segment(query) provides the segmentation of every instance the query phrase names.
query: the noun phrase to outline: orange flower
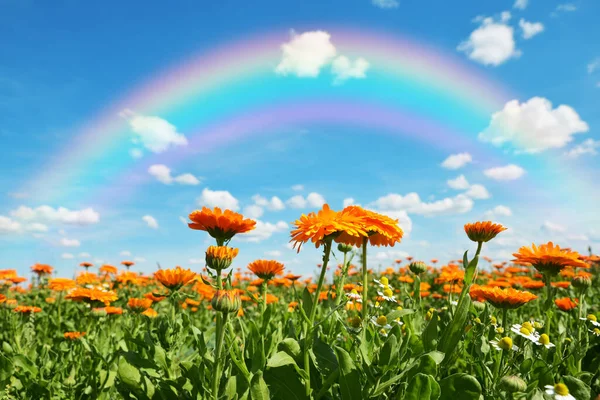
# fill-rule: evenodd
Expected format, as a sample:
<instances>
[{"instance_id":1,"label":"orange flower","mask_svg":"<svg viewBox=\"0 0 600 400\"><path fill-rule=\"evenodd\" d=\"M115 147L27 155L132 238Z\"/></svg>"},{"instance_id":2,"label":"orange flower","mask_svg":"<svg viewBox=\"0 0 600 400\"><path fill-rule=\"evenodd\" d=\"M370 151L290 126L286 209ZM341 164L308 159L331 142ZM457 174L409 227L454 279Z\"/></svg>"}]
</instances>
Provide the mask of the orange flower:
<instances>
[{"instance_id":1,"label":"orange flower","mask_svg":"<svg viewBox=\"0 0 600 400\"><path fill-rule=\"evenodd\" d=\"M193 222L187 224L191 229L207 231L209 235L218 240L224 242L230 240L235 234L248 232L255 229L256 221L249 219L244 219L243 215L227 209L223 212L218 206L212 210L204 206L201 210L194 211L189 215L189 219Z\"/></svg>"},{"instance_id":2,"label":"orange flower","mask_svg":"<svg viewBox=\"0 0 600 400\"><path fill-rule=\"evenodd\" d=\"M54 278L49 280L48 285L49 288L54 291L65 291L73 288L76 284L74 280L66 278Z\"/></svg>"},{"instance_id":3,"label":"orange flower","mask_svg":"<svg viewBox=\"0 0 600 400\"><path fill-rule=\"evenodd\" d=\"M121 265L123 265L128 269L132 266L136 264L132 261L125 260L121 262Z\"/></svg>"},{"instance_id":4,"label":"orange flower","mask_svg":"<svg viewBox=\"0 0 600 400\"><path fill-rule=\"evenodd\" d=\"M494 238L498 234L503 231L507 229L500 224L493 223L489 221L482 222L468 223L464 225L464 229L467 235L472 241L481 243L482 242L487 242Z\"/></svg>"},{"instance_id":5,"label":"orange flower","mask_svg":"<svg viewBox=\"0 0 600 400\"><path fill-rule=\"evenodd\" d=\"M473 285L470 290L471 297L480 301L486 300L496 307L510 309L517 308L537 298L537 296L529 292L516 290L512 288L486 287L478 285Z\"/></svg>"},{"instance_id":6,"label":"orange flower","mask_svg":"<svg viewBox=\"0 0 600 400\"><path fill-rule=\"evenodd\" d=\"M43 264L36 264L31 267L31 270L35 273L39 275L48 275L52 274L54 268L49 265Z\"/></svg>"},{"instance_id":7,"label":"orange flower","mask_svg":"<svg viewBox=\"0 0 600 400\"><path fill-rule=\"evenodd\" d=\"M0 295L0 303L2 303L6 301L7 297L5 295L1 294Z\"/></svg>"},{"instance_id":8,"label":"orange flower","mask_svg":"<svg viewBox=\"0 0 600 400\"><path fill-rule=\"evenodd\" d=\"M301 278L301 275L295 275L291 273L289 273L285 275L284 278L293 282Z\"/></svg>"},{"instance_id":9,"label":"orange flower","mask_svg":"<svg viewBox=\"0 0 600 400\"><path fill-rule=\"evenodd\" d=\"M108 306L104 308L104 311L109 315L120 315L124 312L123 311L121 307L116 307Z\"/></svg>"},{"instance_id":10,"label":"orange flower","mask_svg":"<svg viewBox=\"0 0 600 400\"><path fill-rule=\"evenodd\" d=\"M137 312L143 311L151 307L153 303L151 299L143 298L144 299L136 298L130 298L128 301L128 306L132 311Z\"/></svg>"},{"instance_id":11,"label":"orange flower","mask_svg":"<svg viewBox=\"0 0 600 400\"><path fill-rule=\"evenodd\" d=\"M248 269L260 278L267 281L272 279L276 275L282 275L285 266L281 263L274 260L256 260L248 265Z\"/></svg>"},{"instance_id":12,"label":"orange flower","mask_svg":"<svg viewBox=\"0 0 600 400\"><path fill-rule=\"evenodd\" d=\"M29 306L16 306L13 311L19 313L25 314L38 313L42 311L43 310L39 307Z\"/></svg>"},{"instance_id":13,"label":"orange flower","mask_svg":"<svg viewBox=\"0 0 600 400\"><path fill-rule=\"evenodd\" d=\"M17 276L17 274L16 270L12 269L6 269L4 270L0 270L0 280L9 280L9 279Z\"/></svg>"},{"instance_id":14,"label":"orange flower","mask_svg":"<svg viewBox=\"0 0 600 400\"><path fill-rule=\"evenodd\" d=\"M111 265L106 264L102 266L99 269L100 272L106 274L113 274L113 275L117 274L118 271L116 267Z\"/></svg>"},{"instance_id":15,"label":"orange flower","mask_svg":"<svg viewBox=\"0 0 600 400\"><path fill-rule=\"evenodd\" d=\"M566 312L571 310L578 306L578 299L572 299L568 297L563 297L565 298L560 298L555 300L555 303L557 307L561 310Z\"/></svg>"},{"instance_id":16,"label":"orange flower","mask_svg":"<svg viewBox=\"0 0 600 400\"><path fill-rule=\"evenodd\" d=\"M139 276L136 272L128 271L123 271L123 272L118 275L117 274L116 281L118 282L125 285L130 283L136 285L139 281Z\"/></svg>"},{"instance_id":17,"label":"orange flower","mask_svg":"<svg viewBox=\"0 0 600 400\"><path fill-rule=\"evenodd\" d=\"M166 297L167 296L158 295L152 292L148 293L147 293L143 296L147 299L149 299L153 302L159 302L165 299Z\"/></svg>"},{"instance_id":18,"label":"orange flower","mask_svg":"<svg viewBox=\"0 0 600 400\"><path fill-rule=\"evenodd\" d=\"M82 337L87 333L85 332L65 332L64 334L64 338L72 340L76 340Z\"/></svg>"},{"instance_id":19,"label":"orange flower","mask_svg":"<svg viewBox=\"0 0 600 400\"><path fill-rule=\"evenodd\" d=\"M76 280L77 284L81 285L85 285L96 284L99 282L99 278L95 273L87 272L83 272L76 277Z\"/></svg>"},{"instance_id":20,"label":"orange flower","mask_svg":"<svg viewBox=\"0 0 600 400\"><path fill-rule=\"evenodd\" d=\"M518 253L512 254L515 258L514 262L531 265L539 271L543 273L548 273L554 276L564 268L569 266L574 267L587 268L588 264L580 260L578 253L566 249L562 249L557 245L555 245L551 242L538 246L533 243L531 248L524 246L519 249Z\"/></svg>"},{"instance_id":21,"label":"orange flower","mask_svg":"<svg viewBox=\"0 0 600 400\"><path fill-rule=\"evenodd\" d=\"M93 265L92 263L88 262L83 262L79 264L82 267L87 268L85 269L92 267Z\"/></svg>"},{"instance_id":22,"label":"orange flower","mask_svg":"<svg viewBox=\"0 0 600 400\"><path fill-rule=\"evenodd\" d=\"M46 303L50 304L54 304L56 301L57 300L53 297L49 297L45 298Z\"/></svg>"},{"instance_id":23,"label":"orange flower","mask_svg":"<svg viewBox=\"0 0 600 400\"><path fill-rule=\"evenodd\" d=\"M158 316L158 312L155 310L151 308L149 308L147 309L141 313L141 314L150 318L154 318Z\"/></svg>"},{"instance_id":24,"label":"orange flower","mask_svg":"<svg viewBox=\"0 0 600 400\"><path fill-rule=\"evenodd\" d=\"M544 287L545 286L544 282L540 281L530 280L532 281L524 282L521 285L521 286L526 289L540 289Z\"/></svg>"},{"instance_id":25,"label":"orange flower","mask_svg":"<svg viewBox=\"0 0 600 400\"><path fill-rule=\"evenodd\" d=\"M16 285L17 284L27 281L27 278L15 276L15 277L8 278L9 281Z\"/></svg>"},{"instance_id":26,"label":"orange flower","mask_svg":"<svg viewBox=\"0 0 600 400\"><path fill-rule=\"evenodd\" d=\"M558 282L552 282L551 285L555 287L564 288L562 289L567 289L570 287L571 283L572 282L566 281L560 281Z\"/></svg>"},{"instance_id":27,"label":"orange flower","mask_svg":"<svg viewBox=\"0 0 600 400\"><path fill-rule=\"evenodd\" d=\"M231 248L226 246L209 246L206 251L205 261L208 267L218 271L225 269L230 267L232 262L234 258L238 255L239 249L235 248Z\"/></svg>"},{"instance_id":28,"label":"orange flower","mask_svg":"<svg viewBox=\"0 0 600 400\"><path fill-rule=\"evenodd\" d=\"M196 273L188 269L185 270L178 266L174 269L162 269L155 272L154 276L156 280L157 280L166 287L173 291L179 290L183 286L194 281L196 277Z\"/></svg>"},{"instance_id":29,"label":"orange flower","mask_svg":"<svg viewBox=\"0 0 600 400\"><path fill-rule=\"evenodd\" d=\"M118 299L117 294L111 291L106 291L101 289L91 288L92 289L84 288L75 288L68 293L65 298L75 301L82 301L87 303L100 302L106 305Z\"/></svg>"},{"instance_id":30,"label":"orange flower","mask_svg":"<svg viewBox=\"0 0 600 400\"><path fill-rule=\"evenodd\" d=\"M366 210L359 206L352 205L343 209L339 214L344 218L356 219L362 226L363 230L367 232L369 243L374 246L393 246L401 241L403 235L403 231L398 225L398 221L389 217L372 211ZM359 247L363 244L364 235L359 237L344 230L336 239L337 242L348 244Z\"/></svg>"}]
</instances>

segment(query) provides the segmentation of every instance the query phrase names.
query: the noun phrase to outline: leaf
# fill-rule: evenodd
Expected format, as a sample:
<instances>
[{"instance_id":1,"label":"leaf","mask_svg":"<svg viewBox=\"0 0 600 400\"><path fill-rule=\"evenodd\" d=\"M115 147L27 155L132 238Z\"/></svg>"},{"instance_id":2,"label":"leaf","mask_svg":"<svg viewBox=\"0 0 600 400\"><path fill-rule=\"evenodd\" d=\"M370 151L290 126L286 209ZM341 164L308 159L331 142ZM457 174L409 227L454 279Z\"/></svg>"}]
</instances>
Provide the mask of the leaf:
<instances>
[{"instance_id":1,"label":"leaf","mask_svg":"<svg viewBox=\"0 0 600 400\"><path fill-rule=\"evenodd\" d=\"M383 347L380 351L379 356L379 366L386 366L392 364L395 360L398 354L397 349L397 339L395 335L390 335L386 341Z\"/></svg>"},{"instance_id":2,"label":"leaf","mask_svg":"<svg viewBox=\"0 0 600 400\"><path fill-rule=\"evenodd\" d=\"M159 345L155 345L154 348L154 360L159 367L165 371L168 371L168 365L167 363L165 350Z\"/></svg>"},{"instance_id":3,"label":"leaf","mask_svg":"<svg viewBox=\"0 0 600 400\"><path fill-rule=\"evenodd\" d=\"M458 373L443 379L439 382L441 391L441 395L440 400L479 400L482 390L481 386L475 377L464 373Z\"/></svg>"},{"instance_id":4,"label":"leaf","mask_svg":"<svg viewBox=\"0 0 600 400\"><path fill-rule=\"evenodd\" d=\"M407 380L411 380L413 376L419 373L436 376L437 372L437 366L443 359L443 354L438 352L432 352L420 356L412 366L407 372Z\"/></svg>"},{"instance_id":5,"label":"leaf","mask_svg":"<svg viewBox=\"0 0 600 400\"><path fill-rule=\"evenodd\" d=\"M440 396L440 387L433 376L420 373L411 378L408 387L403 400L437 400Z\"/></svg>"},{"instance_id":6,"label":"leaf","mask_svg":"<svg viewBox=\"0 0 600 400\"><path fill-rule=\"evenodd\" d=\"M579 399L591 399L591 388L586 384L582 381L578 379L571 376L563 376L564 383L568 388L570 393L574 398Z\"/></svg>"},{"instance_id":7,"label":"leaf","mask_svg":"<svg viewBox=\"0 0 600 400\"><path fill-rule=\"evenodd\" d=\"M312 297L308 289L308 287L305 287L302 296L302 307L307 317L310 316L313 304L312 303Z\"/></svg>"},{"instance_id":8,"label":"leaf","mask_svg":"<svg viewBox=\"0 0 600 400\"><path fill-rule=\"evenodd\" d=\"M315 366L323 376L328 376L334 371L338 368L338 362L334 352L332 348L324 342L316 335L312 350L315 358Z\"/></svg>"},{"instance_id":9,"label":"leaf","mask_svg":"<svg viewBox=\"0 0 600 400\"><path fill-rule=\"evenodd\" d=\"M295 359L301 356L301 349L299 343L295 339L291 338L284 338L278 345L278 350L283 351Z\"/></svg>"},{"instance_id":10,"label":"leaf","mask_svg":"<svg viewBox=\"0 0 600 400\"><path fill-rule=\"evenodd\" d=\"M258 371L253 377L251 381L250 389L251 399L254 400L270 400L270 395L269 390L265 381L264 380L262 371Z\"/></svg>"},{"instance_id":11,"label":"leaf","mask_svg":"<svg viewBox=\"0 0 600 400\"><path fill-rule=\"evenodd\" d=\"M268 360L267 365L268 368L275 368L288 365L296 365L295 361L291 356L286 353L282 351L276 353Z\"/></svg>"},{"instance_id":12,"label":"leaf","mask_svg":"<svg viewBox=\"0 0 600 400\"><path fill-rule=\"evenodd\" d=\"M141 375L138 369L130 364L125 358L121 357L119 361L118 368L118 374L119 378L123 383L132 388L139 389L140 387Z\"/></svg>"},{"instance_id":13,"label":"leaf","mask_svg":"<svg viewBox=\"0 0 600 400\"><path fill-rule=\"evenodd\" d=\"M400 310L394 310L389 313L385 316L388 321L393 321L397 319L397 318L401 318L407 315L413 314L416 311L412 309L404 309Z\"/></svg>"},{"instance_id":14,"label":"leaf","mask_svg":"<svg viewBox=\"0 0 600 400\"><path fill-rule=\"evenodd\" d=\"M471 303L470 296L465 292L469 290L466 285L463 289L465 294L459 302L453 318L448 327L444 331L438 343L438 350L442 352L446 355L446 359L450 360L450 356L457 346L464 332L464 328L468 317L468 313Z\"/></svg>"},{"instance_id":15,"label":"leaf","mask_svg":"<svg viewBox=\"0 0 600 400\"><path fill-rule=\"evenodd\" d=\"M340 371L338 381L340 387L341 397L343 399L353 399L360 400L362 399L360 378L360 374L348 352L340 347L336 346L334 348L338 361Z\"/></svg>"},{"instance_id":16,"label":"leaf","mask_svg":"<svg viewBox=\"0 0 600 400\"><path fill-rule=\"evenodd\" d=\"M19 367L28 372L34 377L37 377L38 373L38 369L26 356L19 354L20 355L15 355L12 360L14 366L15 366Z\"/></svg>"},{"instance_id":17,"label":"leaf","mask_svg":"<svg viewBox=\"0 0 600 400\"><path fill-rule=\"evenodd\" d=\"M422 339L425 351L429 351L434 350L437 344L438 332L437 328L437 324L438 320L437 313L434 311L431 318L429 322L425 328L422 335Z\"/></svg>"},{"instance_id":18,"label":"leaf","mask_svg":"<svg viewBox=\"0 0 600 400\"><path fill-rule=\"evenodd\" d=\"M542 389L547 385L554 385L554 377L552 371L544 361L539 359L534 362L531 373L531 381L538 381L537 386Z\"/></svg>"},{"instance_id":19,"label":"leaf","mask_svg":"<svg viewBox=\"0 0 600 400\"><path fill-rule=\"evenodd\" d=\"M270 397L277 399L304 400L309 399L306 395L304 385L295 369L291 365L281 367L268 369L265 373L264 377L270 389Z\"/></svg>"}]
</instances>

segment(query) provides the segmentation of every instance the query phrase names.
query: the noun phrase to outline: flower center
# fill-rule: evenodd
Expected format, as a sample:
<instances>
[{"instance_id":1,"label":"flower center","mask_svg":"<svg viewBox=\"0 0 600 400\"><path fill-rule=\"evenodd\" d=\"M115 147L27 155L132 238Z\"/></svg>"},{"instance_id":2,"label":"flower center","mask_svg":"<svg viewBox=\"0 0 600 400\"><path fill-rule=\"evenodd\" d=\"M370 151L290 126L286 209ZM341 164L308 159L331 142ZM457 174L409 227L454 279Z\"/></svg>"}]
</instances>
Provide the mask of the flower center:
<instances>
[{"instance_id":1,"label":"flower center","mask_svg":"<svg viewBox=\"0 0 600 400\"><path fill-rule=\"evenodd\" d=\"M521 333L527 336L529 336L531 333L531 331L525 327L523 325L520 330Z\"/></svg>"},{"instance_id":2,"label":"flower center","mask_svg":"<svg viewBox=\"0 0 600 400\"><path fill-rule=\"evenodd\" d=\"M591 314L587 316L587 318L588 320L596 322L597 321L597 317L595 315Z\"/></svg>"},{"instance_id":3,"label":"flower center","mask_svg":"<svg viewBox=\"0 0 600 400\"><path fill-rule=\"evenodd\" d=\"M531 332L532 330L533 332L533 327L531 323L529 322L524 322L522 325L522 327L526 329Z\"/></svg>"},{"instance_id":4,"label":"flower center","mask_svg":"<svg viewBox=\"0 0 600 400\"><path fill-rule=\"evenodd\" d=\"M390 284L389 283L388 278L386 277L382 277L380 280L381 284L386 285Z\"/></svg>"},{"instance_id":5,"label":"flower center","mask_svg":"<svg viewBox=\"0 0 600 400\"><path fill-rule=\"evenodd\" d=\"M542 334L539 339L539 342L544 345L548 345L550 342L549 336L546 334Z\"/></svg>"},{"instance_id":6,"label":"flower center","mask_svg":"<svg viewBox=\"0 0 600 400\"><path fill-rule=\"evenodd\" d=\"M569 391L566 385L561 383L554 385L554 387L555 393L562 396L565 396L569 394Z\"/></svg>"},{"instance_id":7,"label":"flower center","mask_svg":"<svg viewBox=\"0 0 600 400\"><path fill-rule=\"evenodd\" d=\"M387 323L387 318L384 316L379 316L376 321L378 325L386 325Z\"/></svg>"},{"instance_id":8,"label":"flower center","mask_svg":"<svg viewBox=\"0 0 600 400\"><path fill-rule=\"evenodd\" d=\"M499 347L504 350L508 350L512 348L512 343L513 345L512 339L509 337L505 337L501 339L498 344Z\"/></svg>"},{"instance_id":9,"label":"flower center","mask_svg":"<svg viewBox=\"0 0 600 400\"><path fill-rule=\"evenodd\" d=\"M393 296L393 292L389 289L385 289L383 292L384 296L388 297L392 297Z\"/></svg>"}]
</instances>

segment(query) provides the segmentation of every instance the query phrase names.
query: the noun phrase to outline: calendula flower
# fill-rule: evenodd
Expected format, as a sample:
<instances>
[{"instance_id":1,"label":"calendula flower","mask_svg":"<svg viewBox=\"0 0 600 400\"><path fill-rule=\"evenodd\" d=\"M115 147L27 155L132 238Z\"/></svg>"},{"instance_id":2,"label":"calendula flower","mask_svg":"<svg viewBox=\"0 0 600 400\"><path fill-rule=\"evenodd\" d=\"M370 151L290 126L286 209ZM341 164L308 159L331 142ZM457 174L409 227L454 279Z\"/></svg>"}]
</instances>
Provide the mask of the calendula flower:
<instances>
[{"instance_id":1,"label":"calendula flower","mask_svg":"<svg viewBox=\"0 0 600 400\"><path fill-rule=\"evenodd\" d=\"M554 385L545 385L545 393L551 396L556 400L577 400L576 398L569 394L569 390L567 386L563 383L559 383Z\"/></svg>"},{"instance_id":2,"label":"calendula flower","mask_svg":"<svg viewBox=\"0 0 600 400\"><path fill-rule=\"evenodd\" d=\"M14 312L18 313L27 314L38 313L42 311L43 310L39 307L31 306L18 306L13 309Z\"/></svg>"},{"instance_id":3,"label":"calendula flower","mask_svg":"<svg viewBox=\"0 0 600 400\"><path fill-rule=\"evenodd\" d=\"M80 266L85 268L87 269L94 266L93 265L93 264L89 262L83 262L79 264Z\"/></svg>"},{"instance_id":4,"label":"calendula flower","mask_svg":"<svg viewBox=\"0 0 600 400\"><path fill-rule=\"evenodd\" d=\"M119 315L123 314L123 309L120 307L114 307L108 306L103 308L104 312L108 315Z\"/></svg>"},{"instance_id":5,"label":"calendula flower","mask_svg":"<svg viewBox=\"0 0 600 400\"><path fill-rule=\"evenodd\" d=\"M211 302L212 307L217 311L224 313L231 313L236 312L240 309L241 305L241 300L239 294L237 290L233 289L234 290L217 290Z\"/></svg>"},{"instance_id":6,"label":"calendula flower","mask_svg":"<svg viewBox=\"0 0 600 400\"><path fill-rule=\"evenodd\" d=\"M188 284L194 281L196 277L196 273L188 269L183 269L178 266L173 269L162 269L155 272L154 276L156 280L166 287L172 291L177 291L183 286Z\"/></svg>"},{"instance_id":7,"label":"calendula flower","mask_svg":"<svg viewBox=\"0 0 600 400\"><path fill-rule=\"evenodd\" d=\"M75 287L76 283L74 280L66 278L53 278L48 281L48 286L51 290L56 291L66 291Z\"/></svg>"},{"instance_id":8,"label":"calendula flower","mask_svg":"<svg viewBox=\"0 0 600 400\"><path fill-rule=\"evenodd\" d=\"M293 282L301 278L301 275L295 275L291 273L289 273L285 275L284 278Z\"/></svg>"},{"instance_id":9,"label":"calendula flower","mask_svg":"<svg viewBox=\"0 0 600 400\"><path fill-rule=\"evenodd\" d=\"M464 229L467 235L472 241L480 243L489 241L497 236L501 232L506 230L506 228L500 224L497 224L490 221L484 221L482 222L468 223L464 225Z\"/></svg>"},{"instance_id":10,"label":"calendula flower","mask_svg":"<svg viewBox=\"0 0 600 400\"><path fill-rule=\"evenodd\" d=\"M555 245L551 242L538 246L533 243L531 248L525 246L520 248L518 253L512 254L516 258L512 261L531 265L542 273L547 273L553 275L557 274L564 268L569 266L574 267L586 268L588 265L579 259L580 255L576 252L571 251L567 249L562 249L557 245Z\"/></svg>"},{"instance_id":11,"label":"calendula flower","mask_svg":"<svg viewBox=\"0 0 600 400\"><path fill-rule=\"evenodd\" d=\"M115 280L120 283L124 285L130 284L135 285L139 282L139 276L136 272L128 271L123 271L116 276Z\"/></svg>"},{"instance_id":12,"label":"calendula flower","mask_svg":"<svg viewBox=\"0 0 600 400\"><path fill-rule=\"evenodd\" d=\"M516 290L517 289L508 288L488 287L477 285L473 285L470 290L471 297L480 300L485 300L489 302L497 308L501 308L512 309L517 308L533 300L537 299L537 296L529 292Z\"/></svg>"},{"instance_id":13,"label":"calendula flower","mask_svg":"<svg viewBox=\"0 0 600 400\"><path fill-rule=\"evenodd\" d=\"M74 340L78 339L82 337L87 333L85 332L65 332L64 334L64 338L67 339Z\"/></svg>"},{"instance_id":14,"label":"calendula flower","mask_svg":"<svg viewBox=\"0 0 600 400\"><path fill-rule=\"evenodd\" d=\"M4 295L0 293L0 303L2 303L6 301L7 299L8 298Z\"/></svg>"},{"instance_id":15,"label":"calendula flower","mask_svg":"<svg viewBox=\"0 0 600 400\"><path fill-rule=\"evenodd\" d=\"M510 350L517 351L520 349L517 346L513 345L513 340L509 337L504 337L498 341L496 340L490 340L490 342L489 342L492 346L494 348L499 351L506 351Z\"/></svg>"},{"instance_id":16,"label":"calendula flower","mask_svg":"<svg viewBox=\"0 0 600 400\"><path fill-rule=\"evenodd\" d=\"M13 277L16 277L17 275L17 274L16 270L12 269L3 269L5 270L0 270L0 280L7 280Z\"/></svg>"},{"instance_id":17,"label":"calendula flower","mask_svg":"<svg viewBox=\"0 0 600 400\"><path fill-rule=\"evenodd\" d=\"M140 314L150 318L154 318L158 316L158 312L155 310L151 308L149 308L147 309Z\"/></svg>"},{"instance_id":18,"label":"calendula flower","mask_svg":"<svg viewBox=\"0 0 600 400\"><path fill-rule=\"evenodd\" d=\"M230 267L234 258L238 255L239 249L235 248L231 248L226 246L211 246L207 248L206 253L205 259L207 267L211 268L217 271L221 271Z\"/></svg>"},{"instance_id":19,"label":"calendula flower","mask_svg":"<svg viewBox=\"0 0 600 400\"><path fill-rule=\"evenodd\" d=\"M105 264L99 268L99 272L100 272L104 274L110 274L114 275L117 274L118 271L116 267L108 264Z\"/></svg>"},{"instance_id":20,"label":"calendula flower","mask_svg":"<svg viewBox=\"0 0 600 400\"><path fill-rule=\"evenodd\" d=\"M211 237L223 242L230 240L236 234L248 232L255 229L256 221L249 219L244 219L243 215L227 209L223 212L218 206L212 210L204 206L201 210L194 211L189 215L189 219L193 222L187 224L191 229L198 230L202 230L208 232Z\"/></svg>"},{"instance_id":21,"label":"calendula flower","mask_svg":"<svg viewBox=\"0 0 600 400\"><path fill-rule=\"evenodd\" d=\"M571 310L577 307L579 299L572 299L568 297L563 297L565 298L560 298L555 300L555 303L557 307L561 310L566 312Z\"/></svg>"},{"instance_id":22,"label":"calendula flower","mask_svg":"<svg viewBox=\"0 0 600 400\"><path fill-rule=\"evenodd\" d=\"M121 265L125 266L128 269L135 264L133 261L125 260L121 262Z\"/></svg>"},{"instance_id":23,"label":"calendula flower","mask_svg":"<svg viewBox=\"0 0 600 400\"><path fill-rule=\"evenodd\" d=\"M27 281L27 278L23 277L22 277L17 276L6 279L8 280L14 284L16 285L23 282Z\"/></svg>"},{"instance_id":24,"label":"calendula flower","mask_svg":"<svg viewBox=\"0 0 600 400\"><path fill-rule=\"evenodd\" d=\"M130 298L128 301L128 306L132 311L136 312L140 312L145 310L151 307L153 303L154 302L150 299L144 298L143 299L137 298Z\"/></svg>"},{"instance_id":25,"label":"calendula flower","mask_svg":"<svg viewBox=\"0 0 600 400\"><path fill-rule=\"evenodd\" d=\"M82 301L88 303L93 303L98 302L107 305L111 302L116 301L118 298L117 294L114 292L96 288L73 288L65 297L65 299L69 299L75 301Z\"/></svg>"},{"instance_id":26,"label":"calendula flower","mask_svg":"<svg viewBox=\"0 0 600 400\"><path fill-rule=\"evenodd\" d=\"M154 293L155 292L152 292L144 294L144 297L151 300L153 302L159 302L165 299L166 297L166 296Z\"/></svg>"},{"instance_id":27,"label":"calendula flower","mask_svg":"<svg viewBox=\"0 0 600 400\"><path fill-rule=\"evenodd\" d=\"M31 267L32 272L33 272L40 276L43 275L48 275L52 274L54 268L49 265L43 264L36 264Z\"/></svg>"},{"instance_id":28,"label":"calendula flower","mask_svg":"<svg viewBox=\"0 0 600 400\"><path fill-rule=\"evenodd\" d=\"M371 321L376 327L390 330L392 327L388 322L386 316L382 315L378 317L373 317L372 316Z\"/></svg>"},{"instance_id":29,"label":"calendula flower","mask_svg":"<svg viewBox=\"0 0 600 400\"><path fill-rule=\"evenodd\" d=\"M366 210L359 206L351 205L344 208L339 214L340 218L362 225L361 231L365 231L368 238L369 243L374 246L393 246L401 241L404 233L398 224L398 220L389 217L372 211ZM344 231L335 239L336 242L361 247L365 235L357 235L358 231Z\"/></svg>"},{"instance_id":30,"label":"calendula flower","mask_svg":"<svg viewBox=\"0 0 600 400\"><path fill-rule=\"evenodd\" d=\"M94 273L88 272L84 272L79 274L76 278L76 280L77 284L82 285L92 285L97 284L100 280L98 276Z\"/></svg>"},{"instance_id":31,"label":"calendula flower","mask_svg":"<svg viewBox=\"0 0 600 400\"><path fill-rule=\"evenodd\" d=\"M285 266L281 263L274 260L256 260L248 265L248 269L260 278L267 281L272 279L276 275L282 275Z\"/></svg>"}]
</instances>

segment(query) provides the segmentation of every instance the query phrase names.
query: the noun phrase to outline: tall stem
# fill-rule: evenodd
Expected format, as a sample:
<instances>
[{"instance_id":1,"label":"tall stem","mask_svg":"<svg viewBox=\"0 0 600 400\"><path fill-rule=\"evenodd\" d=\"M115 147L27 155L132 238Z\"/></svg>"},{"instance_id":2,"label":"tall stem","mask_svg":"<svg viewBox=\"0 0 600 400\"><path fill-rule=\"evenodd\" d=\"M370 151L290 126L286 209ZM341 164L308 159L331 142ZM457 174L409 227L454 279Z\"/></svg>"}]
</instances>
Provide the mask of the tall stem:
<instances>
[{"instance_id":1,"label":"tall stem","mask_svg":"<svg viewBox=\"0 0 600 400\"><path fill-rule=\"evenodd\" d=\"M347 271L347 252L344 252L342 269L341 270L340 277L337 283L336 291L335 306L339 305L340 300L341 302L341 297L343 294L343 287L345 283L345 278Z\"/></svg>"},{"instance_id":2,"label":"tall stem","mask_svg":"<svg viewBox=\"0 0 600 400\"><path fill-rule=\"evenodd\" d=\"M367 255L367 250L368 238L363 236L362 249L362 257L361 261L362 267L362 313L363 324L367 319L368 307L367 300L368 302L368 278Z\"/></svg>"},{"instance_id":3,"label":"tall stem","mask_svg":"<svg viewBox=\"0 0 600 400\"><path fill-rule=\"evenodd\" d=\"M551 275L548 273L544 273L543 278L544 276L544 281L546 285L546 300L545 305L547 318L545 330L546 334L550 334L551 325L552 321L553 313L552 308L553 292L553 288L551 284Z\"/></svg>"},{"instance_id":4,"label":"tall stem","mask_svg":"<svg viewBox=\"0 0 600 400\"><path fill-rule=\"evenodd\" d=\"M222 323L217 325L215 359L215 369L213 379L213 397L215 400L218 399L219 391L219 385L222 365L221 354L225 330L225 326L227 322L229 315L228 313L223 313L222 318Z\"/></svg>"}]
</instances>

